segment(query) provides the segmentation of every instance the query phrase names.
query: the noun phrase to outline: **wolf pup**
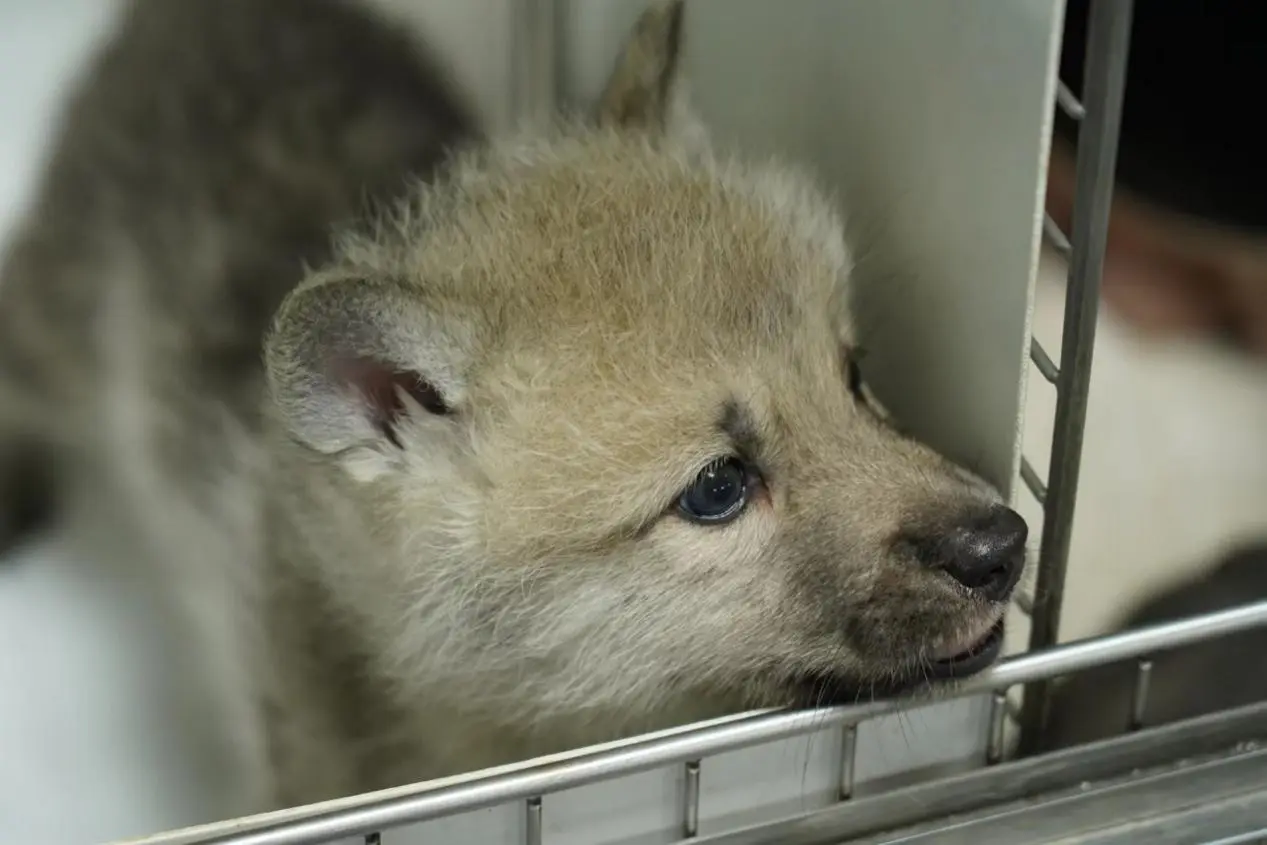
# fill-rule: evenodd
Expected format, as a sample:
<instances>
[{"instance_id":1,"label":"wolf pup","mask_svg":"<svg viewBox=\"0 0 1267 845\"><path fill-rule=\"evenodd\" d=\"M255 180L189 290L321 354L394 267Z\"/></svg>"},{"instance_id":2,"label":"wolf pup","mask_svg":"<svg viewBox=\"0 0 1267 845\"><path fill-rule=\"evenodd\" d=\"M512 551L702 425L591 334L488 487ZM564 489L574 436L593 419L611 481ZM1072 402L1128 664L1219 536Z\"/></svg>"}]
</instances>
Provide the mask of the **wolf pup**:
<instances>
[{"instance_id":1,"label":"wolf pup","mask_svg":"<svg viewBox=\"0 0 1267 845\"><path fill-rule=\"evenodd\" d=\"M244 758L257 764L259 807L295 804L467 770L750 707L824 704L980 671L998 655L1003 610L1023 569L1027 527L988 484L893 429L860 382L849 310L850 257L834 207L796 170L712 153L677 79L684 3L655 2L637 24L592 115L487 143L403 36L356 5L332 0L138 0L73 98L37 199L6 259L0 307L0 445L8 504L95 484L129 506L152 568L190 608L210 686L238 704Z\"/></svg>"}]
</instances>

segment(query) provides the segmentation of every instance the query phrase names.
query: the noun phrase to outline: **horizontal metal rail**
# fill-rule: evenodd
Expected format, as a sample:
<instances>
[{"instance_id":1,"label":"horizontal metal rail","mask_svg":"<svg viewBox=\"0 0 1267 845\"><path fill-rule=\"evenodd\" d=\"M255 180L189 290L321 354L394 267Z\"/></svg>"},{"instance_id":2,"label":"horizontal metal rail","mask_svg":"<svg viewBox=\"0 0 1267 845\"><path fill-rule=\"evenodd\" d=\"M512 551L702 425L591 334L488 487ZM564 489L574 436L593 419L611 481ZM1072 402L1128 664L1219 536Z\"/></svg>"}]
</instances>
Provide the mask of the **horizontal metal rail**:
<instances>
[{"instance_id":1,"label":"horizontal metal rail","mask_svg":"<svg viewBox=\"0 0 1267 845\"><path fill-rule=\"evenodd\" d=\"M1043 234L1047 241L1058 254L1067 259L1071 256L1072 246L1068 237L1060 228L1050 215L1044 214L1042 225Z\"/></svg>"},{"instance_id":2,"label":"horizontal metal rail","mask_svg":"<svg viewBox=\"0 0 1267 845\"><path fill-rule=\"evenodd\" d=\"M1059 369L1039 342L1035 339L1031 339L1031 359L1039 371L1049 383L1058 384L1060 376Z\"/></svg>"},{"instance_id":3,"label":"horizontal metal rail","mask_svg":"<svg viewBox=\"0 0 1267 845\"><path fill-rule=\"evenodd\" d=\"M1124 788L1133 789L1160 772L1181 771L1198 776L1202 764L1225 763L1233 766L1264 757L1253 741L1267 736L1267 701L1045 754L868 795L859 799L707 836L699 841L708 845L806 845L847 841L885 831L884 841L909 841L903 836L919 829L933 836L970 826L973 814L980 820L1004 815L1020 801L1029 820L1049 822L1062 819L1061 794L1094 800ZM1110 800L1103 815L1106 824L1120 823L1131 816ZM1024 830L1003 841L1015 844L1041 828L1027 823ZM1234 789L1252 789L1254 784L1241 778ZM1157 809L1163 813L1178 809L1172 805ZM1154 844L1153 838L1134 840Z\"/></svg>"},{"instance_id":4,"label":"horizontal metal rail","mask_svg":"<svg viewBox=\"0 0 1267 845\"><path fill-rule=\"evenodd\" d=\"M1056 95L1058 103L1063 111L1073 120L1081 120L1086 116L1085 108L1079 100L1063 82L1058 82Z\"/></svg>"},{"instance_id":5,"label":"horizontal metal rail","mask_svg":"<svg viewBox=\"0 0 1267 845\"><path fill-rule=\"evenodd\" d=\"M1022 458L1021 469L1021 476L1024 483L1039 504L1045 504L1047 496L1047 488L1039 478L1037 472L1027 459Z\"/></svg>"},{"instance_id":6,"label":"horizontal metal rail","mask_svg":"<svg viewBox=\"0 0 1267 845\"><path fill-rule=\"evenodd\" d=\"M250 820L237 821L238 833L200 838L146 839L152 845L166 841L223 845L312 845L451 815L540 797L544 795L662 766L686 764L709 756L813 732L840 724L854 724L881 715L930 702L930 697L885 699L858 705L811 711L766 710L746 715L724 723L615 747L584 752L563 762L543 764L508 773L441 787L419 786L418 791L365 801L350 807L251 830L242 829ZM1267 625L1267 600L1232 609L1119 634L1075 642L1006 660L989 671L945 690L936 701L1003 690L1019 684L1046 680L1109 663L1150 655L1201 641Z\"/></svg>"}]
</instances>

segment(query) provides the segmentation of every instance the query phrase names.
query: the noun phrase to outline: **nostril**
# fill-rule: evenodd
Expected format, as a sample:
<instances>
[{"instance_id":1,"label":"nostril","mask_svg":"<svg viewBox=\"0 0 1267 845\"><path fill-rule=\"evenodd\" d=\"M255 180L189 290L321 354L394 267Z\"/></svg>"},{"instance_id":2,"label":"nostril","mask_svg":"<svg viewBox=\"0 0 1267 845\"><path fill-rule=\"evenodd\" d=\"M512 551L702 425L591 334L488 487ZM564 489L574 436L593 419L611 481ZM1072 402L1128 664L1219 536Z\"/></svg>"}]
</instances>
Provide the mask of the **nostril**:
<instances>
[{"instance_id":1,"label":"nostril","mask_svg":"<svg viewBox=\"0 0 1267 845\"><path fill-rule=\"evenodd\" d=\"M918 559L927 567L943 571L964 586L987 600L995 601L1004 600L1015 586L1024 565L1025 547L1028 537L1028 526L1022 517L1011 509L999 506L982 513L978 512L945 527L934 537L927 537L913 543Z\"/></svg>"},{"instance_id":2,"label":"nostril","mask_svg":"<svg viewBox=\"0 0 1267 845\"><path fill-rule=\"evenodd\" d=\"M1001 601L1006 599L1015 585L1022 567L1022 560L1017 558L1013 566L1000 568L992 571L987 577L975 583L969 583L960 579L962 583L981 597L989 601Z\"/></svg>"},{"instance_id":3,"label":"nostril","mask_svg":"<svg viewBox=\"0 0 1267 845\"><path fill-rule=\"evenodd\" d=\"M1004 586L1011 576L1012 568L1007 566L999 566L984 572L979 578L972 572L965 573L964 577L956 577L963 585L971 589L979 590L990 593L1007 588Z\"/></svg>"}]
</instances>

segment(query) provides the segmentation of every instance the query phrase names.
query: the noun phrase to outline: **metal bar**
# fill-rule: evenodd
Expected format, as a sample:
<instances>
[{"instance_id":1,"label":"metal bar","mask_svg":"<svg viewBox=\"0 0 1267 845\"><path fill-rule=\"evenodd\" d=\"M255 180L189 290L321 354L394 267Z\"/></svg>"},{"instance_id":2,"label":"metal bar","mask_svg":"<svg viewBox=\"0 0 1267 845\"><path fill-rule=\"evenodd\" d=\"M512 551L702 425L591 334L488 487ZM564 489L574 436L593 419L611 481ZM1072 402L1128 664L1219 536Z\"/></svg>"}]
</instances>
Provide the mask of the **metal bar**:
<instances>
[{"instance_id":1,"label":"metal bar","mask_svg":"<svg viewBox=\"0 0 1267 845\"><path fill-rule=\"evenodd\" d=\"M1043 233L1050 245L1063 257L1067 259L1073 250L1068 238L1050 215L1044 214L1042 225Z\"/></svg>"},{"instance_id":2,"label":"metal bar","mask_svg":"<svg viewBox=\"0 0 1267 845\"><path fill-rule=\"evenodd\" d=\"M1128 731L1135 731L1141 728L1145 719L1153 665L1152 661L1147 659L1140 659L1137 664L1137 671L1132 692L1131 705L1128 726Z\"/></svg>"},{"instance_id":3,"label":"metal bar","mask_svg":"<svg viewBox=\"0 0 1267 845\"><path fill-rule=\"evenodd\" d=\"M1063 593L1076 500L1103 263L1113 189L1133 4L1132 0L1095 0L1090 11L1084 91L1086 110L1078 141L1073 221L1073 253L1066 297L1053 448L1047 480L1048 486L1029 646L1031 651L1045 649L1058 642ZM1024 753L1035 748L1047 720L1050 694L1049 682L1043 681L1026 690L1021 726L1021 747Z\"/></svg>"},{"instance_id":4,"label":"metal bar","mask_svg":"<svg viewBox=\"0 0 1267 845\"><path fill-rule=\"evenodd\" d=\"M998 763L1002 760L1005 741L1005 732L1007 713L1007 698L1006 691L997 691L992 694L989 722L989 731L986 758L987 765L993 765Z\"/></svg>"},{"instance_id":5,"label":"metal bar","mask_svg":"<svg viewBox=\"0 0 1267 845\"><path fill-rule=\"evenodd\" d=\"M1264 845L1267 841L1267 826L1263 826L1256 829L1240 834L1203 842L1202 845ZM1267 807L1256 810L1259 821L1267 812Z\"/></svg>"},{"instance_id":6,"label":"metal bar","mask_svg":"<svg viewBox=\"0 0 1267 845\"><path fill-rule=\"evenodd\" d=\"M1027 592L1018 592L1015 596L1013 601L1017 608L1026 616L1031 616L1033 611L1033 597Z\"/></svg>"},{"instance_id":7,"label":"metal bar","mask_svg":"<svg viewBox=\"0 0 1267 845\"><path fill-rule=\"evenodd\" d=\"M278 824L249 829L249 822L235 821L235 833L199 838L180 838L181 845L319 845L368 830L381 830L508 803L664 766L676 765L725 751L736 750L821 730L836 725L857 722L924 703L918 699L896 698L818 710L764 710L715 725L622 744L612 749L595 749L558 761L442 787L417 786L417 790L387 798L370 798L339 811L319 813ZM1085 640L1006 660L985 672L944 689L941 699L965 697L1163 651L1257 627L1267 627L1267 600L1249 605L1095 639ZM160 845L162 838L148 840L146 845Z\"/></svg>"},{"instance_id":8,"label":"metal bar","mask_svg":"<svg viewBox=\"0 0 1267 845\"><path fill-rule=\"evenodd\" d=\"M558 54L556 48L559 24L559 18L556 0L518 0L510 6L512 11L511 76L508 87L513 98L512 104L513 120L520 123L540 120L553 114L556 108L558 93Z\"/></svg>"},{"instance_id":9,"label":"metal bar","mask_svg":"<svg viewBox=\"0 0 1267 845\"><path fill-rule=\"evenodd\" d=\"M1102 787L1024 799L1005 806L992 805L970 819L958 819L950 826L939 820L910 829L887 830L883 835L853 841L858 845L876 845L898 841L910 845L1037 845L1041 843L1073 843L1124 842L1157 845L1190 845L1207 840L1193 836L1209 830L1214 819L1229 816L1230 832L1262 827L1262 819L1229 813L1230 808L1257 797L1257 812L1262 813L1267 781L1267 752L1251 752L1142 774ZM1208 808L1220 810L1210 816L1202 812ZM1196 824L1183 822L1196 816Z\"/></svg>"},{"instance_id":10,"label":"metal bar","mask_svg":"<svg viewBox=\"0 0 1267 845\"><path fill-rule=\"evenodd\" d=\"M1045 505L1048 493L1048 489L1039 478L1033 467L1029 462L1027 458L1022 457L1021 468L1021 476L1024 483L1034 497L1040 504Z\"/></svg>"},{"instance_id":11,"label":"metal bar","mask_svg":"<svg viewBox=\"0 0 1267 845\"><path fill-rule=\"evenodd\" d=\"M1046 351L1036 339L1031 338L1031 359L1039 371L1047 381L1053 384L1058 384L1060 376L1059 370Z\"/></svg>"},{"instance_id":12,"label":"metal bar","mask_svg":"<svg viewBox=\"0 0 1267 845\"><path fill-rule=\"evenodd\" d=\"M1083 105L1067 86L1062 82L1058 81L1056 95L1057 101L1060 106L1071 119L1078 120L1082 120L1086 117L1086 112Z\"/></svg>"},{"instance_id":13,"label":"metal bar","mask_svg":"<svg viewBox=\"0 0 1267 845\"><path fill-rule=\"evenodd\" d=\"M856 771L857 724L845 725L842 731L842 739L840 775L839 782L839 797L841 801L848 801L853 795L855 783Z\"/></svg>"},{"instance_id":14,"label":"metal bar","mask_svg":"<svg viewBox=\"0 0 1267 845\"><path fill-rule=\"evenodd\" d=\"M847 841L906 826L930 823L948 830L947 816L955 816L961 822L966 814L1001 809L1016 800L1031 801L1063 790L1092 791L1110 788L1119 779L1157 768L1173 768L1177 761L1232 760L1245 756L1239 749L1245 740L1267 736L1267 702L1025 759L1018 760L860 798L851 801L702 838L699 845L817 845ZM907 841L893 836L885 842Z\"/></svg>"},{"instance_id":15,"label":"metal bar","mask_svg":"<svg viewBox=\"0 0 1267 845\"><path fill-rule=\"evenodd\" d=\"M539 796L526 799L525 806L526 815L525 820L525 845L542 845L543 838L542 817L542 800Z\"/></svg>"},{"instance_id":16,"label":"metal bar","mask_svg":"<svg viewBox=\"0 0 1267 845\"><path fill-rule=\"evenodd\" d=\"M699 820L700 785L701 763L698 759L686 762L685 767L683 838L688 839L695 838L698 834Z\"/></svg>"}]
</instances>

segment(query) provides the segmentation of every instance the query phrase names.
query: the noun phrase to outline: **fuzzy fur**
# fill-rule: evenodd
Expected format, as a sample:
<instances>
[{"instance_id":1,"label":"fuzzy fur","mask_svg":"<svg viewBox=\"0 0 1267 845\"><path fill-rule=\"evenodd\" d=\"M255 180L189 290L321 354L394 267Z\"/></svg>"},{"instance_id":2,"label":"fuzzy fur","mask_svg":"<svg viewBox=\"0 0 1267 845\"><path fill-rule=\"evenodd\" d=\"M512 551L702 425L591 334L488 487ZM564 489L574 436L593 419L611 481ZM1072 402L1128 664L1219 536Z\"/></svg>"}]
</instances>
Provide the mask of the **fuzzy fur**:
<instances>
[{"instance_id":1,"label":"fuzzy fur","mask_svg":"<svg viewBox=\"0 0 1267 845\"><path fill-rule=\"evenodd\" d=\"M676 73L683 3L656 2L640 21L593 116L486 143L412 45L367 12L338 0L139 0L73 96L37 200L6 258L0 295L0 481L7 512L92 481L125 505L148 552L136 564L168 581L200 645L213 687L235 714L252 809L311 801L508 761L751 706L808 703L918 682L931 657L975 640L1001 616L1005 601L985 601L916 559L904 537L938 535L999 498L990 486L893 429L876 406L848 390L850 259L833 205L796 169L715 155L684 100ZM761 469L750 508L732 524L705 527L678 518L673 503L706 464L738 451ZM50 483L37 485L16 459L42 455Z\"/></svg>"}]
</instances>

